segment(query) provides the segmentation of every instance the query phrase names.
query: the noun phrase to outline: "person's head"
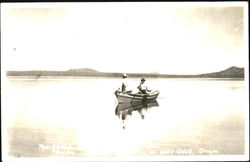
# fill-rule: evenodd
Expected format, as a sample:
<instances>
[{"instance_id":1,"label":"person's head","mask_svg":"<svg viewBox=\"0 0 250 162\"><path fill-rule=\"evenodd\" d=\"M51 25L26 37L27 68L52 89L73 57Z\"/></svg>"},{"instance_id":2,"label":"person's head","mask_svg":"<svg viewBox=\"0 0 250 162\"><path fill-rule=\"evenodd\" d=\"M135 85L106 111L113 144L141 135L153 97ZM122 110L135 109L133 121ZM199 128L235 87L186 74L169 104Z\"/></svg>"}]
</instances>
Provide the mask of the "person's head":
<instances>
[{"instance_id":1,"label":"person's head","mask_svg":"<svg viewBox=\"0 0 250 162\"><path fill-rule=\"evenodd\" d=\"M144 83L145 82L145 78L141 78L141 82Z\"/></svg>"},{"instance_id":2,"label":"person's head","mask_svg":"<svg viewBox=\"0 0 250 162\"><path fill-rule=\"evenodd\" d=\"M127 78L127 75L124 73L122 76L122 78Z\"/></svg>"}]
</instances>

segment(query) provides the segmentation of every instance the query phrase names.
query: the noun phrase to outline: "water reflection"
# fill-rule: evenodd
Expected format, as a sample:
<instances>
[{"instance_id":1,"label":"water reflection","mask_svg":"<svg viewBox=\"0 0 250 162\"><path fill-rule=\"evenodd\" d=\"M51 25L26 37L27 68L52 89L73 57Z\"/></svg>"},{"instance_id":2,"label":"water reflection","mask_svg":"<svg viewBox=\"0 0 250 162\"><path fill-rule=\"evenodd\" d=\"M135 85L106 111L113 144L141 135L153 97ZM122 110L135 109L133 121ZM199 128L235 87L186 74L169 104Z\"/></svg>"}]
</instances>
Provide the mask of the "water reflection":
<instances>
[{"instance_id":1,"label":"water reflection","mask_svg":"<svg viewBox=\"0 0 250 162\"><path fill-rule=\"evenodd\" d=\"M159 105L157 101L155 100L153 101L147 102L131 103L122 103L118 104L115 110L115 114L123 121L123 123L127 120L128 116L132 116L133 112L138 112L140 115L141 119L144 119L145 117L145 112L149 109L153 107L158 107ZM123 126L123 129L125 129L125 126Z\"/></svg>"}]
</instances>

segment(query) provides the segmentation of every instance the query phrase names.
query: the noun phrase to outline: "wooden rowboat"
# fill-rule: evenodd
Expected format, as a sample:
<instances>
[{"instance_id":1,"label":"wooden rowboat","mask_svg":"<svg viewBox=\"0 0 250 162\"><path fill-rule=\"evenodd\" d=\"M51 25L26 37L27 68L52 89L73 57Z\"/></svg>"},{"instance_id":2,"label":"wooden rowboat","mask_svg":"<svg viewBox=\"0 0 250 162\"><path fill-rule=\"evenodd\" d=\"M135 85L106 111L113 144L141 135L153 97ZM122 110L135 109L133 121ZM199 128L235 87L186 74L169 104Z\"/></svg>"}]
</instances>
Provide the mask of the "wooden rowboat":
<instances>
[{"instance_id":1,"label":"wooden rowboat","mask_svg":"<svg viewBox=\"0 0 250 162\"><path fill-rule=\"evenodd\" d=\"M147 94L137 93L136 94L130 93L125 93L120 91L116 91L115 94L119 103L137 102L151 101L156 100L157 96L158 98L159 92L160 91L153 91Z\"/></svg>"}]
</instances>

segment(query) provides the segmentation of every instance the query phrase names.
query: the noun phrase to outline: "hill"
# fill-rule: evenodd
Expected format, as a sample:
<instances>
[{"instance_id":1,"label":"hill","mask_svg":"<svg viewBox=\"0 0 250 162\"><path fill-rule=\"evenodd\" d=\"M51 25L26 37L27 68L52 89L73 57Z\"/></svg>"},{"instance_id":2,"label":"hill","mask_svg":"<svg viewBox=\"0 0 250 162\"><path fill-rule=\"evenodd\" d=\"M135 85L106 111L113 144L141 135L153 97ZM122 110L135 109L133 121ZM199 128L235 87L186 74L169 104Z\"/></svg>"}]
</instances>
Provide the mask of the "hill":
<instances>
[{"instance_id":1,"label":"hill","mask_svg":"<svg viewBox=\"0 0 250 162\"><path fill-rule=\"evenodd\" d=\"M225 70L217 72L210 73L198 75L198 76L203 77L207 77L212 78L210 77L219 78L244 78L244 68L241 68L233 66Z\"/></svg>"},{"instance_id":2,"label":"hill","mask_svg":"<svg viewBox=\"0 0 250 162\"><path fill-rule=\"evenodd\" d=\"M68 71L74 72L72 71L78 72L82 72L91 73L95 73L99 72L99 71L89 68L81 68L77 69L69 69Z\"/></svg>"}]
</instances>

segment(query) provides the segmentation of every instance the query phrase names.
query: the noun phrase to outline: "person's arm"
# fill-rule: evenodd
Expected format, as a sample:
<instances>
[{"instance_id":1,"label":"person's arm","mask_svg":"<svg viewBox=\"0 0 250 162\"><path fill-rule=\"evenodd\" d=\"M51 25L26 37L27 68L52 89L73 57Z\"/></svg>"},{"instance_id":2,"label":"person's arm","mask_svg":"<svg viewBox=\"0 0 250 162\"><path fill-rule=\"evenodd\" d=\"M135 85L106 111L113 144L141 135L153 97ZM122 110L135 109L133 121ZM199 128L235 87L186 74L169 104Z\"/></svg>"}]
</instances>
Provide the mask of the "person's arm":
<instances>
[{"instance_id":1,"label":"person's arm","mask_svg":"<svg viewBox=\"0 0 250 162\"><path fill-rule=\"evenodd\" d=\"M141 89L141 82L140 85L137 87L140 91Z\"/></svg>"}]
</instances>

